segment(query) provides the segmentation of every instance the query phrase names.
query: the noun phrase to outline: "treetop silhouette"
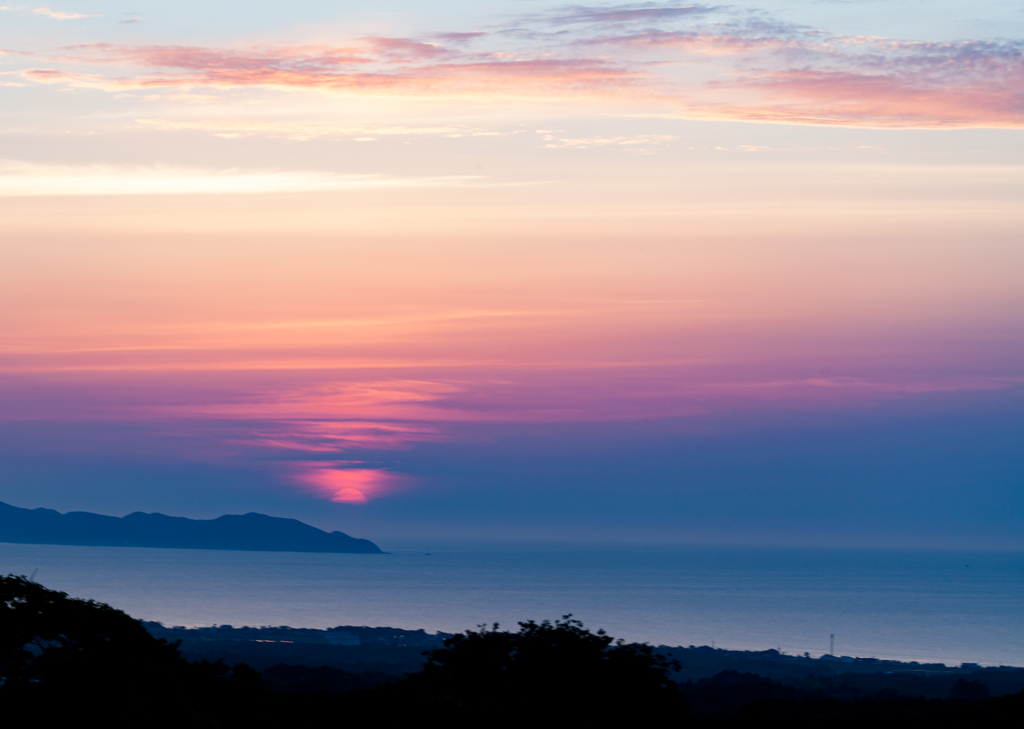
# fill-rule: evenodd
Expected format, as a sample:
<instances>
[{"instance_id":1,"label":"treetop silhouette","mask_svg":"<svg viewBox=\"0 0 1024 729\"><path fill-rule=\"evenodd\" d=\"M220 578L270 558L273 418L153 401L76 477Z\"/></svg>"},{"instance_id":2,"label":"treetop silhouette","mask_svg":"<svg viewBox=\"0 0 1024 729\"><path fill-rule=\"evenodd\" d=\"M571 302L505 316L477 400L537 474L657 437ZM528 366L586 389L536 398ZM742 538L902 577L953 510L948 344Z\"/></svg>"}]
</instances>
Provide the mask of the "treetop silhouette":
<instances>
[{"instance_id":1,"label":"treetop silhouette","mask_svg":"<svg viewBox=\"0 0 1024 729\"><path fill-rule=\"evenodd\" d=\"M445 641L445 647L431 651L423 671L410 679L427 699L457 711L494 716L563 716L577 720L589 716L628 715L636 719L648 713L662 714L670 708L681 709L684 705L675 683L669 678L669 670L679 664L654 652L650 645L616 641L602 630L593 633L569 614L556 621L522 622L516 632L503 631L498 624L459 634Z\"/></svg>"}]
</instances>

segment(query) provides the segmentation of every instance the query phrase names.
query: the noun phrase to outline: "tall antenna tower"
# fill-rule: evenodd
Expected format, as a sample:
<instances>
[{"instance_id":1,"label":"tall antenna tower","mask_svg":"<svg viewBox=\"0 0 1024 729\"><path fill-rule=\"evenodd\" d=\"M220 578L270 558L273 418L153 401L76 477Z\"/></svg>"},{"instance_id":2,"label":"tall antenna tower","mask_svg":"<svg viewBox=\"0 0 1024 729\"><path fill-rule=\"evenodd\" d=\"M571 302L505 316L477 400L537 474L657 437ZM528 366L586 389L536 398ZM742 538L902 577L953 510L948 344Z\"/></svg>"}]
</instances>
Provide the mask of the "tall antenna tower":
<instances>
[{"instance_id":1,"label":"tall antenna tower","mask_svg":"<svg viewBox=\"0 0 1024 729\"><path fill-rule=\"evenodd\" d=\"M834 634L830 634L830 649L829 654L830 656L834 656Z\"/></svg>"}]
</instances>

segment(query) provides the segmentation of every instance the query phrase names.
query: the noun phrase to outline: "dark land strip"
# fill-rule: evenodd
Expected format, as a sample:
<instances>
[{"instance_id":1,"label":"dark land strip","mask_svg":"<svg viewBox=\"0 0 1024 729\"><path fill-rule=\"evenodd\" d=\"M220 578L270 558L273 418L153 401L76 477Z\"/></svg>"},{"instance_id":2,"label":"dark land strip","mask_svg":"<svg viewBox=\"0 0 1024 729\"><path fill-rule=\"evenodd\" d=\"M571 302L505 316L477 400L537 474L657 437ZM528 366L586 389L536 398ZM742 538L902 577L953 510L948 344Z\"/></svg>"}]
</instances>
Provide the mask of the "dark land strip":
<instances>
[{"instance_id":1,"label":"dark land strip","mask_svg":"<svg viewBox=\"0 0 1024 729\"><path fill-rule=\"evenodd\" d=\"M208 520L173 517L158 513L135 512L124 517L115 517L86 512L61 513L50 509L24 509L0 502L0 542L54 545L298 552L384 554L378 546L369 540L354 538L340 531L327 532L297 520L254 513L227 515Z\"/></svg>"},{"instance_id":2,"label":"dark land strip","mask_svg":"<svg viewBox=\"0 0 1024 729\"><path fill-rule=\"evenodd\" d=\"M1008 695L1024 690L1024 668L1010 666L984 667L974 664L951 665L826 655L817 658L784 654L774 649L759 651L743 651L701 646L655 646L655 652L680 663L669 675L693 698L692 702L711 710L733 709L755 698L815 696L851 700L882 696L931 699L972 698ZM166 627L156 622L143 622L152 635L172 642L179 641L182 653L187 659L244 663L261 671L269 685L288 691L305 690L344 691L392 682L422 669L427 651L442 648L452 634L384 627L340 626L324 630L286 627L236 627L228 625L196 628Z\"/></svg>"},{"instance_id":3,"label":"dark land strip","mask_svg":"<svg viewBox=\"0 0 1024 729\"><path fill-rule=\"evenodd\" d=\"M169 628L139 621L112 607L50 590L27 577L0 577L0 705L10 726L74 726L253 729L289 726L401 726L419 724L459 727L583 726L762 727L977 727L1024 726L1024 669L1008 666L988 668L833 657L786 656L776 651L729 651L707 647L665 647L619 641L566 615L556 621L523 621L515 631L487 625L450 636L417 630L347 626L324 630L266 627Z\"/></svg>"}]
</instances>

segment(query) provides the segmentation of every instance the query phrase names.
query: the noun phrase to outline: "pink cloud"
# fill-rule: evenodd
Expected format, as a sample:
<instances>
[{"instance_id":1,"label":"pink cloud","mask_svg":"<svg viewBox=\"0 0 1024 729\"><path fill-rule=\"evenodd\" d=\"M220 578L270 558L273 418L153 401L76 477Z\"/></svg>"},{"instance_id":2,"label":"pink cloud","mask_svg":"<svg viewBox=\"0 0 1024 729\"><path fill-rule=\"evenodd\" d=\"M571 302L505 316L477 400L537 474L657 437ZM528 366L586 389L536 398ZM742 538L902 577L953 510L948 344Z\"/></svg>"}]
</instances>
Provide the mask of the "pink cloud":
<instances>
[{"instance_id":1,"label":"pink cloud","mask_svg":"<svg viewBox=\"0 0 1024 729\"><path fill-rule=\"evenodd\" d=\"M645 72L620 68L601 59L496 56L492 54L460 54L440 45L398 38L370 37L340 47L302 46L242 51L180 46L121 47L108 44L81 45L67 49L78 53L52 58L63 63L112 65L158 69L124 77L70 73L57 69L34 69L23 74L34 81L52 82L61 80L114 89L206 86L221 88L262 87L326 89L349 92L467 93L487 92L505 94L544 91L555 92L601 90L624 86L648 76Z\"/></svg>"},{"instance_id":2,"label":"pink cloud","mask_svg":"<svg viewBox=\"0 0 1024 729\"><path fill-rule=\"evenodd\" d=\"M181 87L314 89L356 94L485 96L496 100L526 97L561 101L567 94L609 102L661 107L665 113L686 117L786 123L934 127L1024 127L1024 58L1021 44L1007 41L935 42L833 35L767 21L735 21L698 24L684 30L650 27L638 32L609 36L600 29L637 21L654 24L723 10L697 5L678 7L571 8L564 16L533 16L512 35L488 34L489 50L469 52L462 41L487 34L433 34L438 42L386 36L361 37L335 46L306 45L237 49L171 46L78 45L51 59L61 66L23 71L26 80L107 88L112 91ZM83 72L89 66L126 68L123 75ZM554 35L532 31L553 23L567 27ZM597 48L608 53L577 52Z\"/></svg>"},{"instance_id":3,"label":"pink cloud","mask_svg":"<svg viewBox=\"0 0 1024 729\"><path fill-rule=\"evenodd\" d=\"M426 423L320 420L303 421L271 421L258 423L236 442L262 449L318 453L339 453L357 448L366 449L396 450L417 442L439 441L444 439L436 426Z\"/></svg>"},{"instance_id":4,"label":"pink cloud","mask_svg":"<svg viewBox=\"0 0 1024 729\"><path fill-rule=\"evenodd\" d=\"M218 70L235 71L249 71L270 68L328 72L338 67L366 63L374 60L373 49L375 43L354 42L345 46L290 46L277 48L236 50L174 45L170 46L122 46L106 43L76 45L65 49L79 54L61 56L54 59L77 62L200 70L209 72Z\"/></svg>"},{"instance_id":5,"label":"pink cloud","mask_svg":"<svg viewBox=\"0 0 1024 729\"><path fill-rule=\"evenodd\" d=\"M734 55L740 66L706 84L702 93L692 93L690 107L682 115L712 118L788 123L893 127L1024 127L1024 55L1019 44L987 42L931 43L852 37L824 37L815 33L777 36L709 35L698 33L646 33L604 41L635 47L679 47L691 53ZM731 102L713 103L714 96L731 97Z\"/></svg>"},{"instance_id":6,"label":"pink cloud","mask_svg":"<svg viewBox=\"0 0 1024 729\"><path fill-rule=\"evenodd\" d=\"M379 54L387 56L393 56L399 59L430 59L453 56L457 54L441 45L402 38L376 37L369 37L365 39L374 50Z\"/></svg>"},{"instance_id":7,"label":"pink cloud","mask_svg":"<svg viewBox=\"0 0 1024 729\"><path fill-rule=\"evenodd\" d=\"M429 420L433 417L431 405L445 396L459 391L459 387L449 383L432 381L396 380L373 380L350 382L325 382L316 386L266 392L229 401L166 405L145 408L147 412L164 417L190 417L241 418L277 421L310 421L320 419L375 422L389 420ZM336 434L349 433L346 437L355 436L338 424Z\"/></svg>"},{"instance_id":8,"label":"pink cloud","mask_svg":"<svg viewBox=\"0 0 1024 729\"><path fill-rule=\"evenodd\" d=\"M417 486L411 479L375 464L378 458L426 443L450 442L488 432L472 424L638 421L746 411L796 411L865 409L926 394L1004 389L1020 385L1020 378L960 377L912 372L903 378L882 368L873 376L794 376L792 363L771 363L760 357L755 363L695 362L562 363L536 362L526 367L507 362L488 368L470 362L447 367L444 375L435 367L423 366L442 381L423 379L380 379L363 370L346 382L323 382L335 372L298 370L270 375L239 370L227 374L185 375L126 371L0 375L0 419L76 420L156 424L161 432L160 458L178 449L182 458L219 462L256 461L284 482L337 502L361 503Z\"/></svg>"},{"instance_id":9,"label":"pink cloud","mask_svg":"<svg viewBox=\"0 0 1024 729\"><path fill-rule=\"evenodd\" d=\"M764 92L767 98L756 104L707 107L705 115L753 121L831 125L866 125L890 127L924 126L929 127L1024 127L1024 94L1019 89L1024 88L1024 73L1014 80L996 79L987 83L966 83L942 87L897 76L804 70L795 70L753 76L740 80L736 85Z\"/></svg>"}]
</instances>

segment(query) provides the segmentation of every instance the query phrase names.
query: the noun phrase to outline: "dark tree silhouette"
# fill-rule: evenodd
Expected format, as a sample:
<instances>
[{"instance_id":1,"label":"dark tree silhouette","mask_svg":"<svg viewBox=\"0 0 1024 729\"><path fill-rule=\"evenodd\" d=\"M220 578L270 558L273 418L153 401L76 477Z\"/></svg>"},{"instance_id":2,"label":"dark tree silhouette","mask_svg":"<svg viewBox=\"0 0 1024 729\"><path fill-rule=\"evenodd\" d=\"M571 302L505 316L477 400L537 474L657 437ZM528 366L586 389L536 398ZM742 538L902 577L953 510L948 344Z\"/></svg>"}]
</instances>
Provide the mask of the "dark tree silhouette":
<instances>
[{"instance_id":1,"label":"dark tree silhouette","mask_svg":"<svg viewBox=\"0 0 1024 729\"><path fill-rule=\"evenodd\" d=\"M639 720L683 712L686 706L668 672L676 663L657 654L648 645L616 641L602 630L593 633L568 614L558 621L520 622L518 632L501 631L498 624L459 634L445 641L445 647L430 652L424 670L407 681L427 702L458 714L495 718L579 720Z\"/></svg>"},{"instance_id":2,"label":"dark tree silhouette","mask_svg":"<svg viewBox=\"0 0 1024 729\"><path fill-rule=\"evenodd\" d=\"M0 577L0 698L8 718L51 723L92 719L109 726L217 726L216 714L229 704L244 706L243 695L257 691L259 675L241 665L231 670L219 663L191 663L181 658L177 646L151 636L140 622L106 604L68 597L65 593L50 590L22 576Z\"/></svg>"},{"instance_id":3,"label":"dark tree silhouette","mask_svg":"<svg viewBox=\"0 0 1024 729\"><path fill-rule=\"evenodd\" d=\"M962 700L976 700L988 698L990 694L989 688L976 679L970 681L960 678L953 686L951 690L951 698Z\"/></svg>"}]
</instances>

